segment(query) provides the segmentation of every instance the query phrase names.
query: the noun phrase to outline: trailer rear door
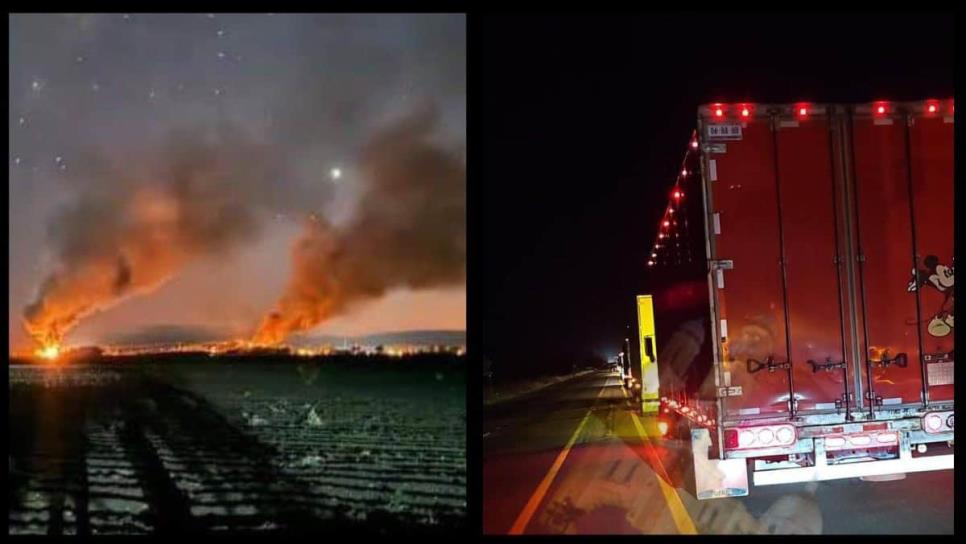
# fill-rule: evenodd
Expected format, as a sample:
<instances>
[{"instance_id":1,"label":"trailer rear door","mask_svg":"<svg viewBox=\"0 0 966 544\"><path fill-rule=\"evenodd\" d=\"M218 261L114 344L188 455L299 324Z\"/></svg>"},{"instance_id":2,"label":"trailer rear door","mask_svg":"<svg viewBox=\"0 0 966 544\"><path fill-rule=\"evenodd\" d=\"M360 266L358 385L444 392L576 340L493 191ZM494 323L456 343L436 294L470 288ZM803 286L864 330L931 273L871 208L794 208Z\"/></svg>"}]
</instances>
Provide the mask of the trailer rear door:
<instances>
[{"instance_id":1,"label":"trailer rear door","mask_svg":"<svg viewBox=\"0 0 966 544\"><path fill-rule=\"evenodd\" d=\"M919 285L915 295L919 298L919 330L927 379L927 399L931 403L953 400L953 355L954 347L953 314L953 231L954 217L953 178L954 174L953 127L952 105L938 102L925 102L912 112L909 130L909 145L915 224L916 256L919 267Z\"/></svg>"},{"instance_id":2,"label":"trailer rear door","mask_svg":"<svg viewBox=\"0 0 966 544\"><path fill-rule=\"evenodd\" d=\"M724 398L723 409L725 418L774 414L788 411L789 382L785 370L749 372L749 364L756 365L771 361L779 364L788 360L782 279L777 186L775 180L775 147L769 117L755 117L744 122L734 119L720 121L709 116L703 119L703 139L716 148L708 153L705 168L711 215L709 219L712 259L732 261L732 268L718 271L713 281L719 322L715 328L721 348L722 386L741 389L741 395ZM726 135L727 141L715 142L718 134Z\"/></svg>"},{"instance_id":3,"label":"trailer rear door","mask_svg":"<svg viewBox=\"0 0 966 544\"><path fill-rule=\"evenodd\" d=\"M915 289L909 290L916 264L911 198L909 145L906 118L888 105L880 105L885 112L879 113L879 105L856 107L852 117L853 158L856 193L856 213L859 243L859 281L858 306L861 310L863 345L866 357L864 367L866 387L865 406L870 402L881 408L920 404L923 386L920 353L920 322Z\"/></svg>"},{"instance_id":4,"label":"trailer rear door","mask_svg":"<svg viewBox=\"0 0 966 544\"><path fill-rule=\"evenodd\" d=\"M785 282L793 381L798 411L833 411L843 408L852 378L848 373L844 349L844 334L836 211L837 194L833 170L829 118L823 108L812 108L805 116L788 109L776 123L777 164L785 269Z\"/></svg>"}]
</instances>

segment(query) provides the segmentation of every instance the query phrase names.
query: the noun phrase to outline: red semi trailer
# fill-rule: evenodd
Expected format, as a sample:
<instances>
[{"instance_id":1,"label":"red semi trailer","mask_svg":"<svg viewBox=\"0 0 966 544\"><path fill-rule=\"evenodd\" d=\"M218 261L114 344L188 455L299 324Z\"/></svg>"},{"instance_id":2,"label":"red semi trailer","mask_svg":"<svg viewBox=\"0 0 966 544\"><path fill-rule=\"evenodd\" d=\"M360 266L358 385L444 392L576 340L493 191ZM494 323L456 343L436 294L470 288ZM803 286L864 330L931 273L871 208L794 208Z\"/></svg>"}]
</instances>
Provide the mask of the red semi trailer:
<instances>
[{"instance_id":1,"label":"red semi trailer","mask_svg":"<svg viewBox=\"0 0 966 544\"><path fill-rule=\"evenodd\" d=\"M690 431L699 498L747 494L747 468L757 485L863 477L953 468L954 263L953 258L953 100L848 104L709 104L698 108L700 191L705 228L702 294L683 277L656 296L657 323L702 339L703 353L684 366L659 359L663 413L683 420ZM703 320L665 319L675 306L706 309ZM680 303L701 298L703 304Z\"/></svg>"}]
</instances>

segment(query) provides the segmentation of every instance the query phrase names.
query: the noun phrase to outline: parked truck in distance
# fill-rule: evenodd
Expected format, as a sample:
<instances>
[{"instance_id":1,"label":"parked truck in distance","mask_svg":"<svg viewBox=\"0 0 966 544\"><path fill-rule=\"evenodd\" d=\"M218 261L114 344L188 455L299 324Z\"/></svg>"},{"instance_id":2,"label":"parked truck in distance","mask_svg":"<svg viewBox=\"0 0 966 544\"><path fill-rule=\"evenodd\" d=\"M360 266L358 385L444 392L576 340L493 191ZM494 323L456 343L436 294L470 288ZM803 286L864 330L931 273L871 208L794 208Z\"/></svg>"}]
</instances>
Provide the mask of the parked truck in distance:
<instances>
[{"instance_id":1,"label":"parked truck in distance","mask_svg":"<svg viewBox=\"0 0 966 544\"><path fill-rule=\"evenodd\" d=\"M702 259L697 259L696 272L655 271L654 301L659 350L662 417L673 417L690 432L699 498L747 494L749 472L756 486L953 469L954 388L953 103L952 99L848 104L710 104L699 107L694 159L695 179L688 195L696 224L704 223Z\"/></svg>"}]
</instances>

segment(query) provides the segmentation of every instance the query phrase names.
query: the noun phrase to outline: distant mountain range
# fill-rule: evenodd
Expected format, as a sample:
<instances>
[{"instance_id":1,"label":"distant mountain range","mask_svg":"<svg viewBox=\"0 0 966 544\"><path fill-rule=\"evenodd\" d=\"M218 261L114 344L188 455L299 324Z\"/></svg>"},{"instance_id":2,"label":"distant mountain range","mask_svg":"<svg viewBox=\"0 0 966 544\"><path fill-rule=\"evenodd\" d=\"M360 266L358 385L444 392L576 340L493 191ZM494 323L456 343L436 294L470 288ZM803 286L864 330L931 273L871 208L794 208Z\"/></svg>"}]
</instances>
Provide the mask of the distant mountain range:
<instances>
[{"instance_id":1,"label":"distant mountain range","mask_svg":"<svg viewBox=\"0 0 966 544\"><path fill-rule=\"evenodd\" d=\"M349 345L373 346L384 345L409 345L420 346L429 345L466 346L466 332L461 330L418 330L408 331L382 332L359 336L313 335L304 335L294 336L287 342L291 345L298 347L330 344L334 347L340 347L345 343ZM177 325L157 325L143 328L133 332L117 334L103 339L104 343L115 345L133 345L190 342L198 343L225 340L232 337L223 331L202 327L189 327Z\"/></svg>"}]
</instances>

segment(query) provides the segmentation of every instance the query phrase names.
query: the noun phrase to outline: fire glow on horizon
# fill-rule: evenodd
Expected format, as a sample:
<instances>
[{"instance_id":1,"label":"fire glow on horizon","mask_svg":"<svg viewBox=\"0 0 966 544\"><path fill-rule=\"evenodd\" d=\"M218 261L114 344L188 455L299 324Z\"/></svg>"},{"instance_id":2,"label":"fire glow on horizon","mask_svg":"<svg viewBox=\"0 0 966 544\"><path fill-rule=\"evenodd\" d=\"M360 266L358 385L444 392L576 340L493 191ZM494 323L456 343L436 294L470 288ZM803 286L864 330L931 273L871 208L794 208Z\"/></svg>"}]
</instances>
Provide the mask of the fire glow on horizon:
<instances>
[{"instance_id":1,"label":"fire glow on horizon","mask_svg":"<svg viewBox=\"0 0 966 544\"><path fill-rule=\"evenodd\" d=\"M400 358L426 354L447 354L462 356L467 352L464 345L387 344L376 347L355 345L348 347L336 347L329 344L311 347L296 347L284 344L268 346L242 340L199 343L179 343L167 345L121 346L108 346L75 348L52 345L37 349L30 354L13 354L28 358L32 357L49 361L66 360L76 357L95 355L99 357L125 357L158 355L179 353L188 354L204 353L211 357L237 355L257 355L261 353L310 358L349 354L354 355Z\"/></svg>"}]
</instances>

